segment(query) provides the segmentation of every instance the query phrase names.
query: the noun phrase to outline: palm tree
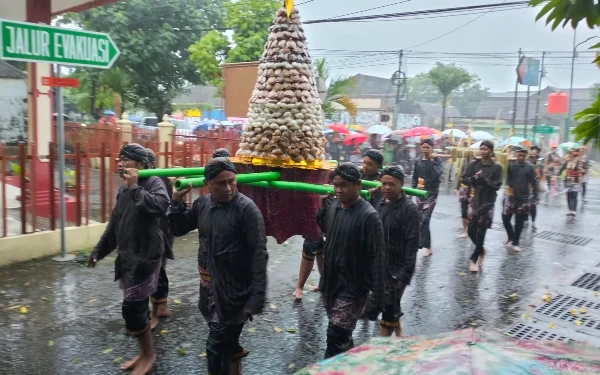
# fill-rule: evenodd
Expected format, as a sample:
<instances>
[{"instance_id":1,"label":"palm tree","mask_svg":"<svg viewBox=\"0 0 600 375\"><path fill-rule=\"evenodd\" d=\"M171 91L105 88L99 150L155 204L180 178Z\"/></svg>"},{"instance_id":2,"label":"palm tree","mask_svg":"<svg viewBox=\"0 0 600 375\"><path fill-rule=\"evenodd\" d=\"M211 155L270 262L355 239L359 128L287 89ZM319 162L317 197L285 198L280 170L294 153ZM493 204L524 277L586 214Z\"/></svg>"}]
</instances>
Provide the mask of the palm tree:
<instances>
[{"instance_id":1,"label":"palm tree","mask_svg":"<svg viewBox=\"0 0 600 375\"><path fill-rule=\"evenodd\" d=\"M120 68L113 68L105 72L102 77L102 84L112 92L113 102L113 108L117 119L121 119L121 115L124 110L124 103L123 98L131 88L131 80L128 74Z\"/></svg>"},{"instance_id":2,"label":"palm tree","mask_svg":"<svg viewBox=\"0 0 600 375\"><path fill-rule=\"evenodd\" d=\"M446 65L441 63L437 63L436 66L429 71L428 75L432 83L439 91L442 96L442 114L441 131L444 131L446 120L446 110L448 103L448 98L451 93L462 85L472 81L472 76L465 70L463 68L457 67L453 64Z\"/></svg>"},{"instance_id":3,"label":"palm tree","mask_svg":"<svg viewBox=\"0 0 600 375\"><path fill-rule=\"evenodd\" d=\"M349 95L356 86L356 82L354 77L346 76L340 76L332 78L324 57L320 59L315 59L313 63L316 77L321 78L327 85L325 100L322 101L322 110L326 118L331 118L335 113L334 102L346 109L351 116L355 116L357 111L356 105Z\"/></svg>"}]
</instances>

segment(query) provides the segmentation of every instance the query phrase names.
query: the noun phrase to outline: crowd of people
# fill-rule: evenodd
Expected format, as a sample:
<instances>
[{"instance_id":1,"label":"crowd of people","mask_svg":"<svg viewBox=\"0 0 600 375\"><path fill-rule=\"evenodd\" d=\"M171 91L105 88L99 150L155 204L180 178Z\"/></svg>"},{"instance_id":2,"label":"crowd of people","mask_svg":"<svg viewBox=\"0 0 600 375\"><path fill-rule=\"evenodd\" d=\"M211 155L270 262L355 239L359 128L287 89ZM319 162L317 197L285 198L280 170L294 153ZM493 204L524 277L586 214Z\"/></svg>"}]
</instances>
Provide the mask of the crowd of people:
<instances>
[{"instance_id":1,"label":"crowd of people","mask_svg":"<svg viewBox=\"0 0 600 375\"><path fill-rule=\"evenodd\" d=\"M166 268L167 259L173 259L173 240L197 229L199 238L198 263L200 290L199 308L210 329L206 344L208 373L214 375L241 373L241 361L249 352L238 343L244 324L262 311L266 297L268 252L264 219L256 204L237 190L236 169L225 149L218 149L205 167L205 183L209 192L197 199L188 208L184 199L192 187L174 192L171 180L157 177L139 178L137 170L155 168L156 158L153 152L137 144L129 144L120 148L119 171L123 180L107 228L87 260L90 267L118 248L118 255L115 261L115 277L123 290L122 312L127 333L137 338L141 354L120 366L136 375L147 374L156 360L151 333L160 319L170 315L167 303L169 289ZM352 334L359 319L380 320L380 336L401 336L401 298L414 273L418 250L423 249L425 258L432 255L432 238L429 226L437 200L443 169L441 160L433 153L433 141L426 139L420 143L420 155L414 164L410 187L428 191L428 196L414 201L403 192L406 176L401 166L385 167L385 154L374 148L366 150L362 159L362 172L353 162L340 163L330 174L334 195L321 197L315 220L322 233L320 238L304 238L299 276L294 295L299 300L316 258L321 278L317 289L321 293L328 318L326 359L353 347ZM486 231L491 227L498 191L505 181L506 190L502 204L502 218L507 234L507 242L516 251L520 251L519 240L525 221L531 216L534 228L541 181L547 180L550 188L555 178L550 174L566 172L565 183L570 215L574 216L579 192L584 191L589 164L582 149L573 149L561 164L554 148L542 163L539 159L540 148L514 147L516 158L510 161L505 180L501 165L494 160L494 143L483 140L477 156L465 164L457 185L464 232L461 237L469 237L475 246L469 261L469 270L478 272L486 256L485 241ZM370 190L370 200L361 199L361 180L379 181L382 185Z\"/></svg>"}]
</instances>

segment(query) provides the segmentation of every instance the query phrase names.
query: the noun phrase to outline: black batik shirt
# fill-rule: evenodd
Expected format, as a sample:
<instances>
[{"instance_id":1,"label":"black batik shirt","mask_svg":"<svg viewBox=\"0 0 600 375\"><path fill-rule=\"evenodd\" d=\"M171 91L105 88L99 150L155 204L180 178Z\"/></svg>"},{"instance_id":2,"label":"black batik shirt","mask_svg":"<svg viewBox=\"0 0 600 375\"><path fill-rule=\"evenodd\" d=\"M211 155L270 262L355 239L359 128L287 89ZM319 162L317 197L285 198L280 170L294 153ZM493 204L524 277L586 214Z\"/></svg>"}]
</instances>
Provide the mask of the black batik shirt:
<instances>
[{"instance_id":1,"label":"black batik shirt","mask_svg":"<svg viewBox=\"0 0 600 375\"><path fill-rule=\"evenodd\" d=\"M470 162L465 173L461 177L461 182L468 186L469 197L474 192L473 205L476 215L494 206L497 196L497 192L502 185L502 166L492 160L487 164L480 158ZM474 178L475 174L480 171L482 172L479 178Z\"/></svg>"}]
</instances>

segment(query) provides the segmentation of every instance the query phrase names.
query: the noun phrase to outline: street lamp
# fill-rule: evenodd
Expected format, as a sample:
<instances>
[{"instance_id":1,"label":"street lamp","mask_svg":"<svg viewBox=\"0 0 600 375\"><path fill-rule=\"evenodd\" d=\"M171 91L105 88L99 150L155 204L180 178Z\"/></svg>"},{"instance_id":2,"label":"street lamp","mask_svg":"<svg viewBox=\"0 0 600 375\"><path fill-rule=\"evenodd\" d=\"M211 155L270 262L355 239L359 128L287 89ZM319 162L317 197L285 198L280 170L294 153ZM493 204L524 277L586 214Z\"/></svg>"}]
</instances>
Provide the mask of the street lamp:
<instances>
[{"instance_id":1,"label":"street lamp","mask_svg":"<svg viewBox=\"0 0 600 375\"><path fill-rule=\"evenodd\" d=\"M588 38L580 43L576 44L576 29L574 29L573 48L572 60L570 85L569 96L568 110L567 119L565 123L565 128L563 136L564 136L564 142L569 142L569 129L572 123L573 123L572 118L572 109L573 89L574 73L574 69L576 54L576 50L580 45L585 43L592 39L597 38L597 36L593 36Z\"/></svg>"}]
</instances>

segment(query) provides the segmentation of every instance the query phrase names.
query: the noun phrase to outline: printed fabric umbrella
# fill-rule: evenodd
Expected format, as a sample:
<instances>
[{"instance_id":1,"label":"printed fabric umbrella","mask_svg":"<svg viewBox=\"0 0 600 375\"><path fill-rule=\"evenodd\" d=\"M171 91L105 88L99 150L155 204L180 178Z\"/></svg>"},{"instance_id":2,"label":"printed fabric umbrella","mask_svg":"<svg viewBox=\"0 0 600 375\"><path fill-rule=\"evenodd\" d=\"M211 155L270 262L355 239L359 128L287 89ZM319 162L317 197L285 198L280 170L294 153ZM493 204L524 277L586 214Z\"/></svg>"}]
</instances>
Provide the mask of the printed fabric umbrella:
<instances>
[{"instance_id":1,"label":"printed fabric umbrella","mask_svg":"<svg viewBox=\"0 0 600 375\"><path fill-rule=\"evenodd\" d=\"M348 134L350 133L346 126L347 125L345 125L341 123L333 123L326 126L328 127L328 128L336 132L343 134Z\"/></svg>"},{"instance_id":2,"label":"printed fabric umbrella","mask_svg":"<svg viewBox=\"0 0 600 375\"><path fill-rule=\"evenodd\" d=\"M471 134L471 138L474 140L482 140L480 141L487 140L491 140L495 137L494 136L487 132L481 131L476 131Z\"/></svg>"},{"instance_id":3,"label":"printed fabric umbrella","mask_svg":"<svg viewBox=\"0 0 600 375\"><path fill-rule=\"evenodd\" d=\"M597 374L600 370L600 350L582 344L528 340L518 340L507 337L498 332L470 329L456 331L429 336L401 338L374 338L364 344L332 358L322 361L298 371L295 375L345 375L368 374L386 375L413 374L479 374L492 375L515 374Z\"/></svg>"},{"instance_id":4,"label":"printed fabric umbrella","mask_svg":"<svg viewBox=\"0 0 600 375\"><path fill-rule=\"evenodd\" d=\"M357 145L363 143L369 138L365 135L360 133L354 132L350 132L350 134L345 136L344 144L346 145L350 145L353 143Z\"/></svg>"},{"instance_id":5,"label":"printed fabric umbrella","mask_svg":"<svg viewBox=\"0 0 600 375\"><path fill-rule=\"evenodd\" d=\"M403 137L417 137L431 135L436 134L435 130L431 128L425 127L415 127L410 129L409 129L403 133L402 134Z\"/></svg>"},{"instance_id":6,"label":"printed fabric umbrella","mask_svg":"<svg viewBox=\"0 0 600 375\"><path fill-rule=\"evenodd\" d=\"M467 136L465 132L458 129L448 129L443 132L444 137L445 136L447 136L449 137L451 133L455 138L466 138Z\"/></svg>"},{"instance_id":7,"label":"printed fabric umbrella","mask_svg":"<svg viewBox=\"0 0 600 375\"><path fill-rule=\"evenodd\" d=\"M392 130L388 127L383 125L375 125L366 129L366 133L371 134L376 134L380 135L391 134Z\"/></svg>"},{"instance_id":8,"label":"printed fabric umbrella","mask_svg":"<svg viewBox=\"0 0 600 375\"><path fill-rule=\"evenodd\" d=\"M365 128L363 126L355 124L348 126L348 129L353 131L364 132L365 130Z\"/></svg>"},{"instance_id":9,"label":"printed fabric umbrella","mask_svg":"<svg viewBox=\"0 0 600 375\"><path fill-rule=\"evenodd\" d=\"M578 143L574 142L567 142L559 145L558 147L564 150L569 151L572 149L577 148L581 147L580 146Z\"/></svg>"}]
</instances>

